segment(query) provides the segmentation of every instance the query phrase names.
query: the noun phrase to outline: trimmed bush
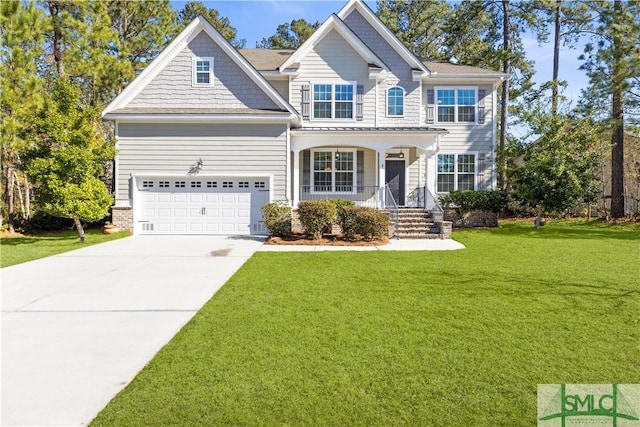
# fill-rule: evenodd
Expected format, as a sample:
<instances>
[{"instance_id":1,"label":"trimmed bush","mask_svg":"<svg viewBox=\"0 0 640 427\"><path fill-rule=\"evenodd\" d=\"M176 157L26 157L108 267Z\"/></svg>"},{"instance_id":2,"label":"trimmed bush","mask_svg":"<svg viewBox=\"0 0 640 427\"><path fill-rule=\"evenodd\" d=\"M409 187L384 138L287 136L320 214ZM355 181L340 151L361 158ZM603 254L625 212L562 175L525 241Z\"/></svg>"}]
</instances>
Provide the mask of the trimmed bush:
<instances>
[{"instance_id":1,"label":"trimmed bush","mask_svg":"<svg viewBox=\"0 0 640 427\"><path fill-rule=\"evenodd\" d=\"M325 200L319 200L317 201L305 201L299 203L297 211L302 225L308 238L315 240L320 239L324 231L328 229L330 230L337 213L337 209L335 204Z\"/></svg>"},{"instance_id":2,"label":"trimmed bush","mask_svg":"<svg viewBox=\"0 0 640 427\"><path fill-rule=\"evenodd\" d=\"M358 213L359 207L355 206L343 206L338 209L338 223L342 230L344 237L350 240L354 239L358 233Z\"/></svg>"},{"instance_id":3,"label":"trimmed bush","mask_svg":"<svg viewBox=\"0 0 640 427\"><path fill-rule=\"evenodd\" d=\"M268 230L270 235L280 237L284 237L291 233L291 209L286 203L270 203L262 207L263 217L263 221Z\"/></svg>"},{"instance_id":4,"label":"trimmed bush","mask_svg":"<svg viewBox=\"0 0 640 427\"><path fill-rule=\"evenodd\" d=\"M462 218L469 212L476 210L481 210L490 211L494 213L498 213L502 211L506 208L508 199L506 193L499 191L480 191L466 190L464 191L453 191L446 195L440 196L439 200L443 207L449 209L454 209Z\"/></svg>"},{"instance_id":5,"label":"trimmed bush","mask_svg":"<svg viewBox=\"0 0 640 427\"><path fill-rule=\"evenodd\" d=\"M389 216L386 212L372 208L367 207L349 206L344 206L339 209L338 216L338 220L344 235L348 239L353 239L358 235L368 240L375 238L381 238L387 235L390 222Z\"/></svg>"}]
</instances>

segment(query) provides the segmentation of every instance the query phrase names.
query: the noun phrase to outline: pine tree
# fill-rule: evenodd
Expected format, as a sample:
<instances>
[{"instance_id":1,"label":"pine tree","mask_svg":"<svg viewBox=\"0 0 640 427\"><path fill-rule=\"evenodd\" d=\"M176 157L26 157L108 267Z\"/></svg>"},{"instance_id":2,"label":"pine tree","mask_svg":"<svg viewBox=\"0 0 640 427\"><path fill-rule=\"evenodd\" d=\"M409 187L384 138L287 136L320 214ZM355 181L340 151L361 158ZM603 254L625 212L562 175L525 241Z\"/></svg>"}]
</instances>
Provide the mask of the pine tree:
<instances>
[{"instance_id":1,"label":"pine tree","mask_svg":"<svg viewBox=\"0 0 640 427\"><path fill-rule=\"evenodd\" d=\"M21 154L26 150L25 131L28 125L33 122L34 113L43 103L43 79L38 75L39 63L44 47L43 30L43 12L32 3L14 2L0 2L0 33L2 37L2 46L0 50L0 119L2 131L0 132L2 168L2 219L7 221L9 231L13 232L16 211L15 200L16 194L21 201L21 214L26 217L30 216L29 201L29 184L22 172Z\"/></svg>"},{"instance_id":2,"label":"pine tree","mask_svg":"<svg viewBox=\"0 0 640 427\"><path fill-rule=\"evenodd\" d=\"M378 0L377 5L377 15L381 20L413 53L422 58L439 59L448 59L443 48L448 35L446 31L446 24L451 12L451 6L445 0Z\"/></svg>"},{"instance_id":3,"label":"pine tree","mask_svg":"<svg viewBox=\"0 0 640 427\"><path fill-rule=\"evenodd\" d=\"M624 137L625 125L639 123L640 93L640 48L638 44L640 37L640 2L616 0L612 3L595 1L589 3L590 8L597 17L593 41L585 46L585 53L581 58L585 61L582 67L586 72L590 80L591 86L584 94L590 98L583 100L584 109L589 111L592 103L611 98L608 121L612 130L611 144L612 148L611 189L611 218L622 218L625 214L624 187Z\"/></svg>"},{"instance_id":4,"label":"pine tree","mask_svg":"<svg viewBox=\"0 0 640 427\"><path fill-rule=\"evenodd\" d=\"M221 17L218 11L212 8L207 8L201 1L192 1L185 4L185 5L178 15L178 31L180 31L199 16L203 16L220 34L236 48L243 48L246 43L246 39L237 39L237 30L231 24L227 17Z\"/></svg>"},{"instance_id":5,"label":"pine tree","mask_svg":"<svg viewBox=\"0 0 640 427\"><path fill-rule=\"evenodd\" d=\"M275 49L296 49L306 41L315 31L320 26L320 22L310 23L303 19L294 19L289 23L285 23L278 26L275 34L267 38L263 38L260 42L256 43L256 48Z\"/></svg>"}]
</instances>

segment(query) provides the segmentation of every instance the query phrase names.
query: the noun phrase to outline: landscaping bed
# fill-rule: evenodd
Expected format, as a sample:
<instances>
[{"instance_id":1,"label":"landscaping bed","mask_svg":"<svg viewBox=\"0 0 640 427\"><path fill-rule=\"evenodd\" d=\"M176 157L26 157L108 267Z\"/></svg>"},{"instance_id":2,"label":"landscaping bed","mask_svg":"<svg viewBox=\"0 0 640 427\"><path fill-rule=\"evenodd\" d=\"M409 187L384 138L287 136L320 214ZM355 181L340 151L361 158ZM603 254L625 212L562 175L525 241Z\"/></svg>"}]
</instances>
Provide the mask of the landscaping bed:
<instances>
[{"instance_id":1,"label":"landscaping bed","mask_svg":"<svg viewBox=\"0 0 640 427\"><path fill-rule=\"evenodd\" d=\"M304 234L294 234L284 237L269 237L265 243L268 245L295 245L318 246L377 246L389 244L389 239L386 237L379 239L368 240L360 238L352 239L348 239L341 235L324 236L320 239L308 239Z\"/></svg>"}]
</instances>

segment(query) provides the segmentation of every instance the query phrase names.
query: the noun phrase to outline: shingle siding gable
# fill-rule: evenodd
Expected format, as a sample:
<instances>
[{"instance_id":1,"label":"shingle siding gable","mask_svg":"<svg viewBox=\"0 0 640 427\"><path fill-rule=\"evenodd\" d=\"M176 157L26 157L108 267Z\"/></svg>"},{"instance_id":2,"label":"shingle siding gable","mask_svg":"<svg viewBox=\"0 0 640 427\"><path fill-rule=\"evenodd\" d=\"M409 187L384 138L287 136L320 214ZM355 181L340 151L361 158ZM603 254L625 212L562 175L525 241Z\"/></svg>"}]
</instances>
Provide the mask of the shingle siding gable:
<instances>
[{"instance_id":1,"label":"shingle siding gable","mask_svg":"<svg viewBox=\"0 0 640 427\"><path fill-rule=\"evenodd\" d=\"M355 34L386 63L392 72L379 87L378 120L378 126L420 126L420 83L412 81L412 69L400 55L369 23L356 9L355 10L348 15L344 21ZM405 92L404 117L400 118L392 117L387 117L387 90L395 86L400 86L404 88Z\"/></svg>"},{"instance_id":2,"label":"shingle siding gable","mask_svg":"<svg viewBox=\"0 0 640 427\"><path fill-rule=\"evenodd\" d=\"M204 32L201 32L125 107L144 107L191 108L203 107L210 108L228 108L279 109L276 105L252 79ZM212 87L193 87L192 60L196 57L214 57L214 83Z\"/></svg>"}]
</instances>

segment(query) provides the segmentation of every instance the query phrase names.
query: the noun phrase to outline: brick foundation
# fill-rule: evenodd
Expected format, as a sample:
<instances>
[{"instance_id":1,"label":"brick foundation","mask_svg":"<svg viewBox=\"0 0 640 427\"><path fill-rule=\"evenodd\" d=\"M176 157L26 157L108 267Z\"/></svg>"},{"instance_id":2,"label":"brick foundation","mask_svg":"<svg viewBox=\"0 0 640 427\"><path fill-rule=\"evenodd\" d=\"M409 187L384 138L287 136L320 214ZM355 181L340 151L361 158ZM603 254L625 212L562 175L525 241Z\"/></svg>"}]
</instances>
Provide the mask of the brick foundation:
<instances>
[{"instance_id":1,"label":"brick foundation","mask_svg":"<svg viewBox=\"0 0 640 427\"><path fill-rule=\"evenodd\" d=\"M117 226L121 229L133 233L133 211L132 207L124 207L112 206L112 223Z\"/></svg>"},{"instance_id":2,"label":"brick foundation","mask_svg":"<svg viewBox=\"0 0 640 427\"><path fill-rule=\"evenodd\" d=\"M467 213L462 219L454 209L446 209L444 213L444 220L452 222L454 227L498 227L498 214L488 211L482 211L478 210Z\"/></svg>"}]
</instances>

